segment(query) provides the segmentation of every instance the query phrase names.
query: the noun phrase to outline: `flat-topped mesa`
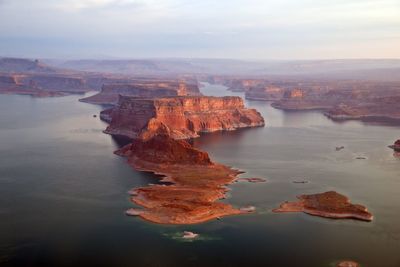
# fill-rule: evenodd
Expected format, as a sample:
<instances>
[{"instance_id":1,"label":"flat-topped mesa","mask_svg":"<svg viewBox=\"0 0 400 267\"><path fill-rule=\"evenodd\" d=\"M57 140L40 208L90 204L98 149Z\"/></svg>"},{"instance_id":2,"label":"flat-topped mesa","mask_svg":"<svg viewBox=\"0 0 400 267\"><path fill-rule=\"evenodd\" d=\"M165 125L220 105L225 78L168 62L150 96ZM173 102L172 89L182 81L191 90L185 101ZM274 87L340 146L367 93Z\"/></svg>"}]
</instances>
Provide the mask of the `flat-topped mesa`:
<instances>
[{"instance_id":1,"label":"flat-topped mesa","mask_svg":"<svg viewBox=\"0 0 400 267\"><path fill-rule=\"evenodd\" d=\"M33 72L48 73L52 73L56 71L55 69L51 67L44 64L38 60L25 59L19 58L0 58L0 71L16 73L14 72Z\"/></svg>"},{"instance_id":2,"label":"flat-topped mesa","mask_svg":"<svg viewBox=\"0 0 400 267\"><path fill-rule=\"evenodd\" d=\"M160 134L146 140L136 139L130 144L117 151L116 154L127 157L129 164L137 170L150 171L164 176L162 180L173 184L171 185L152 185L131 190L132 202L143 207L143 210L128 210L128 215L135 215L152 222L166 224L195 224L224 216L244 213L228 204L217 202L218 199L224 198L226 191L225 185L232 182L240 172L211 161L207 153L194 148L186 140L176 140L167 135Z\"/></svg>"},{"instance_id":3,"label":"flat-topped mesa","mask_svg":"<svg viewBox=\"0 0 400 267\"><path fill-rule=\"evenodd\" d=\"M397 124L400 123L400 95L396 95L388 97L377 97L360 102L341 103L324 113L326 116L334 120L360 120L365 121L388 122L393 122Z\"/></svg>"},{"instance_id":4,"label":"flat-topped mesa","mask_svg":"<svg viewBox=\"0 0 400 267\"><path fill-rule=\"evenodd\" d=\"M126 136L132 138L142 138L147 139L161 132L169 134L172 138L179 139L185 139L198 137L199 133L226 130L234 130L239 128L264 126L264 118L254 109L248 109L244 107L243 100L239 97L221 97L199 96L172 97L152 99L142 99L133 97L121 96L118 104L114 109L111 115L111 122L105 132L109 134Z\"/></svg>"},{"instance_id":5,"label":"flat-topped mesa","mask_svg":"<svg viewBox=\"0 0 400 267\"><path fill-rule=\"evenodd\" d=\"M117 104L120 95L127 96L131 96L145 98L151 98L175 96L200 95L200 92L197 84L189 84L183 81L170 81L148 80L140 80L136 81L132 81L127 83L118 83L104 84L100 93L86 98L81 99L79 101L96 104L108 104L113 105Z\"/></svg>"},{"instance_id":6,"label":"flat-topped mesa","mask_svg":"<svg viewBox=\"0 0 400 267\"><path fill-rule=\"evenodd\" d=\"M37 74L33 75L28 75L21 79L21 82L31 87L47 91L58 92L78 93L82 93L86 92L90 90L87 86L84 78L80 76L70 75L60 75Z\"/></svg>"},{"instance_id":7,"label":"flat-topped mesa","mask_svg":"<svg viewBox=\"0 0 400 267\"><path fill-rule=\"evenodd\" d=\"M277 212L303 212L311 215L329 218L338 219L354 219L366 221L372 221L373 217L371 213L364 206L350 203L349 199L345 196L333 191L323 193L319 194L307 195L300 195L297 202L285 202L278 208L272 211Z\"/></svg>"},{"instance_id":8,"label":"flat-topped mesa","mask_svg":"<svg viewBox=\"0 0 400 267\"><path fill-rule=\"evenodd\" d=\"M245 93L245 98L251 100L259 100L270 101L274 101L282 99L285 92L285 90L281 87L273 85L264 85L262 86L252 87L248 89Z\"/></svg>"}]
</instances>

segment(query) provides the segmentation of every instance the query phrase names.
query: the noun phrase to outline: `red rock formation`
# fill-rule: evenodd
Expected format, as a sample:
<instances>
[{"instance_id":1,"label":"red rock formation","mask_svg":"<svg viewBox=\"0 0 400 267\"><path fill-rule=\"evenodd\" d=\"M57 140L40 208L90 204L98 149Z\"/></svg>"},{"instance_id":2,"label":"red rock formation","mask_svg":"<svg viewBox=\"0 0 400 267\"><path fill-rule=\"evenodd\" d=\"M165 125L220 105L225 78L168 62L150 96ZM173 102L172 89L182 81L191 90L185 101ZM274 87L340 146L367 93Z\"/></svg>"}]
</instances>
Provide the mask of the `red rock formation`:
<instances>
[{"instance_id":1,"label":"red rock formation","mask_svg":"<svg viewBox=\"0 0 400 267\"><path fill-rule=\"evenodd\" d=\"M111 123L106 132L113 134L128 136L133 138L133 142L115 153L127 157L129 164L137 170L150 171L164 176L163 181L170 181L173 185L152 185L131 190L132 201L146 209L142 210L132 209L127 211L127 215L134 215L153 222L167 224L189 224L198 223L228 215L248 213L248 210L238 210L227 204L216 202L217 200L225 197L225 185L232 182L238 174L243 173L219 164L213 163L206 152L198 150L182 139L196 137L200 131L231 130L241 127L259 126L264 124L263 118L254 110L245 109L241 98L235 97L177 97L154 99L144 99L124 96L120 98L119 105L110 113L109 109L101 114L102 119L109 120L111 114Z\"/></svg>"},{"instance_id":2,"label":"red rock formation","mask_svg":"<svg viewBox=\"0 0 400 267\"><path fill-rule=\"evenodd\" d=\"M149 171L166 176L161 180L173 183L172 185L153 185L146 187L137 188L131 192L133 202L143 207L145 210L129 210L127 214L139 216L148 221L165 224L191 224L198 223L224 216L245 213L227 204L215 201L224 197L226 190L225 185L232 182L240 172L219 164L212 163L207 153L194 148L184 140L175 140L166 135L157 135L146 140L137 139L130 144L117 151L117 154L128 158L128 163L137 170Z\"/></svg>"},{"instance_id":3,"label":"red rock formation","mask_svg":"<svg viewBox=\"0 0 400 267\"><path fill-rule=\"evenodd\" d=\"M342 103L329 110L325 114L326 116L334 120L354 120L371 121L375 121L400 122L400 95L398 96L382 97L370 99L364 100L366 101Z\"/></svg>"},{"instance_id":4,"label":"red rock formation","mask_svg":"<svg viewBox=\"0 0 400 267\"><path fill-rule=\"evenodd\" d=\"M174 96L196 95L200 94L197 84L188 84L184 82L172 81L148 80L138 80L136 81L131 81L127 83L121 83L107 84L103 85L101 92L97 94L80 100L79 101L96 104L117 104L118 102L119 95L139 97L146 98L150 98Z\"/></svg>"},{"instance_id":5,"label":"red rock formation","mask_svg":"<svg viewBox=\"0 0 400 267\"><path fill-rule=\"evenodd\" d=\"M397 152L400 152L400 139L394 142L396 143L392 144L394 145L388 146L393 149Z\"/></svg>"},{"instance_id":6,"label":"red rock formation","mask_svg":"<svg viewBox=\"0 0 400 267\"><path fill-rule=\"evenodd\" d=\"M50 74L37 74L33 75L24 75L20 80L20 82L31 87L39 89L46 91L58 92L73 93L82 93L86 92L90 90L86 85L85 79L81 76L69 75L64 75L56 74L58 75Z\"/></svg>"},{"instance_id":7,"label":"red rock formation","mask_svg":"<svg viewBox=\"0 0 400 267\"><path fill-rule=\"evenodd\" d=\"M275 101L278 100L282 99L282 98L284 94L284 89L278 86L272 85L266 85L268 86L252 87L245 92L245 95L246 99L253 100Z\"/></svg>"},{"instance_id":8,"label":"red rock formation","mask_svg":"<svg viewBox=\"0 0 400 267\"><path fill-rule=\"evenodd\" d=\"M111 116L112 120L105 132L110 134L127 136L131 138L137 138L141 136L147 138L156 134L160 131L168 131L169 135L176 139L184 139L198 137L200 132L211 132L223 130L233 130L238 128L264 126L264 121L261 115L255 109L246 109L240 97L176 97L152 99L141 99L123 96L114 110Z\"/></svg>"},{"instance_id":9,"label":"red rock formation","mask_svg":"<svg viewBox=\"0 0 400 267\"><path fill-rule=\"evenodd\" d=\"M66 94L59 92L53 92L44 90L37 88L34 83L24 84L24 80L27 75L7 74L0 74L0 94L15 94L28 95L36 97L47 97L62 96Z\"/></svg>"},{"instance_id":10,"label":"red rock formation","mask_svg":"<svg viewBox=\"0 0 400 267\"><path fill-rule=\"evenodd\" d=\"M310 195L304 195L298 196L299 201L295 202L286 202L282 204L278 209L272 210L275 212L303 212L311 215L330 218L339 219L356 219L366 221L372 221L373 217L371 213L369 213L365 207L357 204L351 204L348 198L334 191L330 191L325 193Z\"/></svg>"}]
</instances>

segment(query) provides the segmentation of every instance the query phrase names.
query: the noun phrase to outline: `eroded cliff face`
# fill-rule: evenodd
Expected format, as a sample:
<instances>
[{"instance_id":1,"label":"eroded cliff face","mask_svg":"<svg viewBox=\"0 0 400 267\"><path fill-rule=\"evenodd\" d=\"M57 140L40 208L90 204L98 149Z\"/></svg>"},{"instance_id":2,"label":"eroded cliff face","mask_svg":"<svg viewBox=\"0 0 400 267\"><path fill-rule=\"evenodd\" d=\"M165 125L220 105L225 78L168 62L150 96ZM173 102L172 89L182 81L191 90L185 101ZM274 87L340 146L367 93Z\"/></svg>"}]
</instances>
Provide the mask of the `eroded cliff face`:
<instances>
[{"instance_id":1,"label":"eroded cliff face","mask_svg":"<svg viewBox=\"0 0 400 267\"><path fill-rule=\"evenodd\" d=\"M137 80L139 81L133 81L126 83L122 83L104 84L100 93L80 100L81 101L96 104L109 104L114 105L118 103L119 95L146 98L151 98L175 96L198 95L200 94L197 84L188 84L184 82L172 81L161 81L153 80L143 81Z\"/></svg>"},{"instance_id":2,"label":"eroded cliff face","mask_svg":"<svg viewBox=\"0 0 400 267\"><path fill-rule=\"evenodd\" d=\"M110 134L127 136L131 138L148 138L160 132L166 132L175 139L184 139L198 137L200 132L211 132L225 130L234 130L239 128L263 126L265 121L257 110L244 108L243 100L239 97L174 97L151 99L140 99L132 97L121 96L119 103L113 111L111 116L112 120L105 132Z\"/></svg>"}]
</instances>

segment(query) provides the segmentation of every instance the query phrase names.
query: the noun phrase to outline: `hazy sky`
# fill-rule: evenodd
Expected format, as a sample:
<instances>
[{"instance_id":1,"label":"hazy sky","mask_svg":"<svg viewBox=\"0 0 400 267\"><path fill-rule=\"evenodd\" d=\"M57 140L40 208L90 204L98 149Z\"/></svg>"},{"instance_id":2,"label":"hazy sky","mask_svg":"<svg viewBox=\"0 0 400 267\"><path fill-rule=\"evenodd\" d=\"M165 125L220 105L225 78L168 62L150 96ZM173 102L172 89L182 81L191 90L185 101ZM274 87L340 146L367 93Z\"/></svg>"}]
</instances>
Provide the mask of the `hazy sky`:
<instances>
[{"instance_id":1,"label":"hazy sky","mask_svg":"<svg viewBox=\"0 0 400 267\"><path fill-rule=\"evenodd\" d=\"M400 0L228 0L56 0L0 0L0 56L61 57L89 58L100 57L210 57L225 58L274 59L354 58L400 58Z\"/></svg>"}]
</instances>

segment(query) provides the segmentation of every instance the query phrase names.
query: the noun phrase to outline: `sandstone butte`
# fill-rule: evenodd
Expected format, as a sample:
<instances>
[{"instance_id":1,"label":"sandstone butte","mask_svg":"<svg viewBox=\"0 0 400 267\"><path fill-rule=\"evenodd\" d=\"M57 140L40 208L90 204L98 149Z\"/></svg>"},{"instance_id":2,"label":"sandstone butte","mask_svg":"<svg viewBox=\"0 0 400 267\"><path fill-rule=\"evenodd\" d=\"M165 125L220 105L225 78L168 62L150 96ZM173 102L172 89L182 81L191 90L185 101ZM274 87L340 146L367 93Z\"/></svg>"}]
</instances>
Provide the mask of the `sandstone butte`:
<instances>
[{"instance_id":1,"label":"sandstone butte","mask_svg":"<svg viewBox=\"0 0 400 267\"><path fill-rule=\"evenodd\" d=\"M242 127L263 126L264 121L261 115L255 110L245 108L242 99L237 97L181 97L154 99L141 99L121 96L119 103L108 115L112 122L106 131L111 134L123 135L133 138L133 142L118 150L116 154L127 157L129 163L133 168L143 171L149 171L163 176L162 181L172 183L168 185L153 185L137 188L131 191L132 201L145 209L142 210L128 210L127 214L133 214L152 222L164 224L192 224L199 223L224 216L249 213L235 208L228 204L216 201L224 198L227 191L226 185L232 183L241 172L220 164L212 162L208 154L195 148L184 139L195 137L202 131L231 130Z\"/></svg>"},{"instance_id":2,"label":"sandstone butte","mask_svg":"<svg viewBox=\"0 0 400 267\"><path fill-rule=\"evenodd\" d=\"M281 212L303 212L311 215L329 218L338 219L354 219L366 221L372 221L373 217L371 213L364 206L356 204L351 204L348 198L334 191L329 191L324 193L308 195L300 195L297 202L285 202L278 208L272 211L280 213Z\"/></svg>"},{"instance_id":3,"label":"sandstone butte","mask_svg":"<svg viewBox=\"0 0 400 267\"><path fill-rule=\"evenodd\" d=\"M227 130L234 130L240 128L264 126L264 118L254 109L248 109L244 107L243 100L239 97L235 97L231 96L227 97L193 96L171 97L151 99L140 99L133 97L125 96L121 96L118 104L113 110L109 116L111 121L105 132L109 134L126 136L132 138L146 138L146 135L153 135L160 131L166 130L171 137L175 139L185 139L198 137L200 133Z\"/></svg>"}]
</instances>

